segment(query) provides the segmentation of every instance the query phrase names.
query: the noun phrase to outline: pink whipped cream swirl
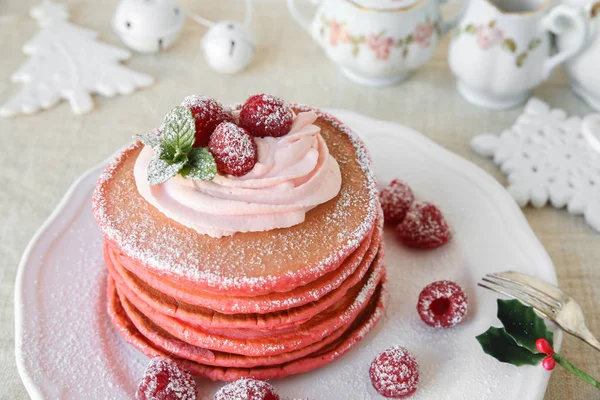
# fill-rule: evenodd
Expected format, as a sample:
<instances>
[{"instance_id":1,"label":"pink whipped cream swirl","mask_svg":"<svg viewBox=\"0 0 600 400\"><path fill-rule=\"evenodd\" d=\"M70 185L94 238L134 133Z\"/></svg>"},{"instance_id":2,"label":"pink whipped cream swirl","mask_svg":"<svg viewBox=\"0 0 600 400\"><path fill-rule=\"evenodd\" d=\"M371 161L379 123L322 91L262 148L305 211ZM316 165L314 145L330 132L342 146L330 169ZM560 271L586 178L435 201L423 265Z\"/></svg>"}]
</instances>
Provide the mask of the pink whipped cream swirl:
<instances>
[{"instance_id":1,"label":"pink whipped cream swirl","mask_svg":"<svg viewBox=\"0 0 600 400\"><path fill-rule=\"evenodd\" d=\"M302 223L308 211L334 198L339 193L341 186L341 175L338 163L330 154L319 127L313 124L318 117L313 111L296 114L289 134L282 137L256 138L258 150L258 162L248 174L240 177L218 174L213 181L196 181L183 178L179 175L160 185L152 186L148 182L147 167L154 155L153 149L146 145L140 153L133 169L138 191L147 201L168 217L198 232L216 238L233 235L238 232L255 232L289 227Z\"/></svg>"}]
</instances>

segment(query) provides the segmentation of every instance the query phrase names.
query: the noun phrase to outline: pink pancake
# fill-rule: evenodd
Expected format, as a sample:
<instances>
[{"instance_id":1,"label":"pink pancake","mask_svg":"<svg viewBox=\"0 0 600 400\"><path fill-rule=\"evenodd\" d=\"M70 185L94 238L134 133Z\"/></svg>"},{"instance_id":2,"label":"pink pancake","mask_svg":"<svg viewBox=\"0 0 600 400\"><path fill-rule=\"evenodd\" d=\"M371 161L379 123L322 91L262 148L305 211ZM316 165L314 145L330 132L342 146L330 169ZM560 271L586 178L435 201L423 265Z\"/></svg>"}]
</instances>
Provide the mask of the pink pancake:
<instances>
[{"instance_id":1,"label":"pink pancake","mask_svg":"<svg viewBox=\"0 0 600 400\"><path fill-rule=\"evenodd\" d=\"M121 296L121 305L129 318L139 332L156 347L165 351L176 357L212 366L218 366L230 368L249 368L282 364L304 357L317 351L340 338L349 328L354 321L350 321L321 341L294 351L273 356L264 356L250 357L209 350L190 345L177 339L153 323L136 309L126 298Z\"/></svg>"},{"instance_id":2,"label":"pink pancake","mask_svg":"<svg viewBox=\"0 0 600 400\"><path fill-rule=\"evenodd\" d=\"M190 325L171 317L158 313L135 295L127 298L137 309L154 323L177 338L189 344L202 348L249 356L270 356L290 352L302 348L320 341L337 330L347 322L355 319L360 312L364 309L385 272L385 268L383 264L383 255L380 255L373 263L373 272L362 280L360 284L349 290L346 296L335 307L316 316L305 324L299 325L293 332L280 334L275 333L263 338L243 339L237 339L227 336L215 335L208 333L200 327ZM118 293L123 298L123 293Z\"/></svg>"},{"instance_id":3,"label":"pink pancake","mask_svg":"<svg viewBox=\"0 0 600 400\"><path fill-rule=\"evenodd\" d=\"M369 304L343 335L317 352L290 362L272 366L253 368L227 368L211 366L179 358L173 359L196 375L205 377L212 380L234 381L243 377L251 377L262 380L277 379L296 374L307 372L330 363L342 356L361 340L377 323L383 314L387 297L385 278L377 289ZM127 342L131 344L148 357L173 357L171 353L155 345L137 330L123 309L111 278L109 278L108 287L108 311L114 325Z\"/></svg>"},{"instance_id":4,"label":"pink pancake","mask_svg":"<svg viewBox=\"0 0 600 400\"><path fill-rule=\"evenodd\" d=\"M216 295L196 289L184 284L172 281L165 276L158 276L113 248L109 248L112 254L113 264L123 267L135 275L146 284L161 293L169 296L173 299L160 298L162 305L153 304L156 308L160 308L165 313L173 309L173 303L181 302L194 306L198 306L212 310L222 314L251 314L256 313L263 314L286 310L317 301L327 294L341 287L346 288L339 291L335 298L339 299L347 289L357 283L362 277L366 271L363 259L373 247L377 247L381 238L383 219L379 214L373 233L368 236L356 251L343 261L340 267L317 280L286 293L276 292L265 295L251 297L241 296ZM359 266L363 267L362 274L355 274ZM150 299L138 292L147 302L152 303ZM120 273L124 279L131 283L127 278L126 274ZM184 316L177 317L186 321ZM154 303L158 300L154 294ZM270 328L268 323L264 329ZM319 311L314 309L314 315ZM141 292L147 293L148 289Z\"/></svg>"},{"instance_id":5,"label":"pink pancake","mask_svg":"<svg viewBox=\"0 0 600 400\"><path fill-rule=\"evenodd\" d=\"M349 289L357 284L364 277L376 255L379 247L371 247L354 274L344 281L340 287L316 301L299 307L273 313L263 314L224 315L205 308L188 304L183 301L175 299L152 288L143 281L120 265L117 257L105 245L105 263L122 291L129 297L136 295L158 312L178 319L187 323L213 329L236 327L269 332L275 328L280 329L288 328L305 322L326 309L342 298ZM381 237L375 237L373 244L377 246L381 243Z\"/></svg>"},{"instance_id":6,"label":"pink pancake","mask_svg":"<svg viewBox=\"0 0 600 400\"><path fill-rule=\"evenodd\" d=\"M160 278L204 292L220 295L253 297L278 292L286 293L317 280L334 271L371 235L380 211L376 182L372 172L370 157L363 143L351 130L320 110L303 107L295 107L296 112L314 110L319 117L314 123L321 128L321 135L326 142L331 155L338 161L342 178L341 190L335 198L316 207L307 213L304 222L288 228L261 232L245 232L217 239L201 234L170 219L146 201L137 191L133 171L135 162L141 150L139 142L124 150L107 168L99 179L93 198L93 212L104 238L113 248Z\"/></svg>"}]
</instances>

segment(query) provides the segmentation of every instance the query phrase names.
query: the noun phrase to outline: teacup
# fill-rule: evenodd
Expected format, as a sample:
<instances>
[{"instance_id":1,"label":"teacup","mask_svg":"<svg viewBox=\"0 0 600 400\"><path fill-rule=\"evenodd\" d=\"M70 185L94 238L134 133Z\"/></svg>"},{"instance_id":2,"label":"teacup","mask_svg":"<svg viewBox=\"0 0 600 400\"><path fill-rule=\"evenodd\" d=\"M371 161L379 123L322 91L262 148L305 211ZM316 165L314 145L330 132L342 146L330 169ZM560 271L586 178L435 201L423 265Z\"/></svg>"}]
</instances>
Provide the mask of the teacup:
<instances>
[{"instance_id":1,"label":"teacup","mask_svg":"<svg viewBox=\"0 0 600 400\"><path fill-rule=\"evenodd\" d=\"M328 57L341 67L343 73L352 80L368 86L384 86L397 83L405 79L409 72L416 70L430 59L441 36L455 26L460 19L460 15L451 21L443 22L440 15L440 6L447 0L322 0L312 20L304 17L296 8L295 0L288 0L288 6L292 15L299 23L325 51Z\"/></svg>"},{"instance_id":2,"label":"teacup","mask_svg":"<svg viewBox=\"0 0 600 400\"><path fill-rule=\"evenodd\" d=\"M600 67L600 1L580 0L562 0L566 4L580 6L588 19L590 26L590 35L587 43L581 52L567 62L566 66L569 76L571 88L591 106L600 111L600 79L599 75ZM559 50L571 47L577 39L577 33L569 31L560 37L557 42Z\"/></svg>"},{"instance_id":3,"label":"teacup","mask_svg":"<svg viewBox=\"0 0 600 400\"><path fill-rule=\"evenodd\" d=\"M582 13L576 8L562 5L552 8L549 0L471 0L463 19L456 31L450 45L449 54L450 67L457 78L457 88L464 98L474 104L491 109L506 109L515 107L525 102L533 89L549 77L554 68L571 58L581 49L586 40L588 24ZM552 46L551 33L562 35L566 31L573 32L573 41L556 54L552 55Z\"/></svg>"}]
</instances>

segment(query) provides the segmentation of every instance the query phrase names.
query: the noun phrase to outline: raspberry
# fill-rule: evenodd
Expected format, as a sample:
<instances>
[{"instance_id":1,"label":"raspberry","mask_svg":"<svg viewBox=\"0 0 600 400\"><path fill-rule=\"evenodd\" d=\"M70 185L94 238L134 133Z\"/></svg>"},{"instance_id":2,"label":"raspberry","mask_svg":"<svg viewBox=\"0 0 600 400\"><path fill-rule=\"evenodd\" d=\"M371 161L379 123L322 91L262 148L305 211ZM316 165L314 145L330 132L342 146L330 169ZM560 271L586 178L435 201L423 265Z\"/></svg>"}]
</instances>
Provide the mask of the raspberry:
<instances>
[{"instance_id":1,"label":"raspberry","mask_svg":"<svg viewBox=\"0 0 600 400\"><path fill-rule=\"evenodd\" d=\"M432 283L424 288L420 293L417 306L417 310L423 322L432 327L439 328L449 328L454 326L461 322L467 313L468 306L467 297L461 287L457 284L451 281L445 280Z\"/></svg>"},{"instance_id":2,"label":"raspberry","mask_svg":"<svg viewBox=\"0 0 600 400\"><path fill-rule=\"evenodd\" d=\"M264 94L259 94L249 98L243 106L240 113L240 125L244 128L252 135L256 137L279 137L287 134L290 130L293 120L293 114L290 108L283 100L273 96Z\"/></svg>"},{"instance_id":3,"label":"raspberry","mask_svg":"<svg viewBox=\"0 0 600 400\"><path fill-rule=\"evenodd\" d=\"M273 386L266 382L247 378L243 378L221 388L215 395L214 400L280 400L279 396L276 392Z\"/></svg>"},{"instance_id":4,"label":"raspberry","mask_svg":"<svg viewBox=\"0 0 600 400\"><path fill-rule=\"evenodd\" d=\"M220 123L233 121L232 111L225 107L217 101L209 97L195 94L185 98L181 105L190 109L195 120L196 135L195 133L196 140L194 144L195 147L204 147L208 145L211 134Z\"/></svg>"},{"instance_id":5,"label":"raspberry","mask_svg":"<svg viewBox=\"0 0 600 400\"><path fill-rule=\"evenodd\" d=\"M162 358L154 358L150 362L145 371L145 373L136 393L136 400L196 400L197 392L196 384L192 375L187 371L180 368L173 360Z\"/></svg>"},{"instance_id":6,"label":"raspberry","mask_svg":"<svg viewBox=\"0 0 600 400\"><path fill-rule=\"evenodd\" d=\"M258 151L256 143L253 137L248 134L244 129L230 122L224 122L217 127L211 136L208 147L216 162L219 172L223 174L229 174L235 176L242 176L252 170L258 159Z\"/></svg>"},{"instance_id":7,"label":"raspberry","mask_svg":"<svg viewBox=\"0 0 600 400\"><path fill-rule=\"evenodd\" d=\"M439 247L447 243L451 237L450 229L441 212L436 206L426 202L415 202L411 206L402 223L397 226L396 230L403 243L410 247L424 249L431 249Z\"/></svg>"},{"instance_id":8,"label":"raspberry","mask_svg":"<svg viewBox=\"0 0 600 400\"><path fill-rule=\"evenodd\" d=\"M395 179L384 189L380 192L380 201L384 214L385 222L397 225L403 221L410 207L415 199L414 195L410 187L402 181Z\"/></svg>"},{"instance_id":9,"label":"raspberry","mask_svg":"<svg viewBox=\"0 0 600 400\"><path fill-rule=\"evenodd\" d=\"M419 379L419 373L418 364L415 358L404 348L399 346L395 346L384 351L372 362L369 371L372 384L376 391L384 397L398 399L407 397L411 395L417 390L417 386Z\"/></svg>"}]
</instances>

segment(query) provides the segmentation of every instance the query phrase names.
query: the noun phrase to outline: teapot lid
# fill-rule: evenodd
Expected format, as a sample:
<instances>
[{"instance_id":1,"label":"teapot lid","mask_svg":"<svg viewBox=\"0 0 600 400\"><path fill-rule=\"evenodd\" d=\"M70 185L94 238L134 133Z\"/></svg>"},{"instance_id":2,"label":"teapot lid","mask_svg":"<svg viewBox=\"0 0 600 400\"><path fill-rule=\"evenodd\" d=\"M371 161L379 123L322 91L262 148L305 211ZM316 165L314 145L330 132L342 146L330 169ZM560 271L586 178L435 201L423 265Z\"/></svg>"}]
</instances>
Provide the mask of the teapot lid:
<instances>
[{"instance_id":1,"label":"teapot lid","mask_svg":"<svg viewBox=\"0 0 600 400\"><path fill-rule=\"evenodd\" d=\"M403 9L409 7L423 0L346 0L359 7L371 10L381 11Z\"/></svg>"}]
</instances>

